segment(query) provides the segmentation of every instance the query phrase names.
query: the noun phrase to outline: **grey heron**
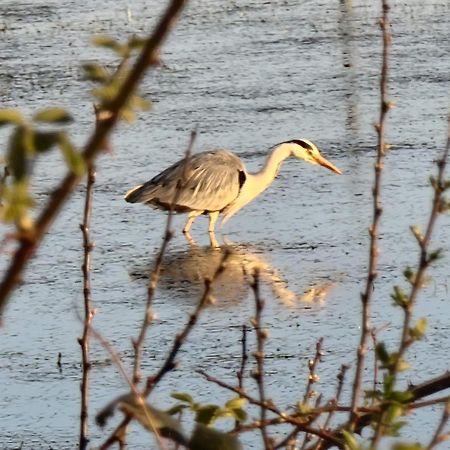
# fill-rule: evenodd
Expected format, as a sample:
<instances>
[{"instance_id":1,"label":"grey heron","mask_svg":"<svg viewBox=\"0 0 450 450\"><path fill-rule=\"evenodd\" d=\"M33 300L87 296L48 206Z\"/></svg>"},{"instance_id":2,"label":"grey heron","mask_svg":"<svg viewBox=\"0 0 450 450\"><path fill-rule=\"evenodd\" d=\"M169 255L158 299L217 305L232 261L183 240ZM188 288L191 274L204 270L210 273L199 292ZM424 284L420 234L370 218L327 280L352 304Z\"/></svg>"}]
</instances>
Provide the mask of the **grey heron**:
<instances>
[{"instance_id":1,"label":"grey heron","mask_svg":"<svg viewBox=\"0 0 450 450\"><path fill-rule=\"evenodd\" d=\"M172 205L174 212L188 212L188 219L183 229L187 235L195 219L202 214L209 214L209 233L214 234L215 225L220 213L223 215L222 225L229 220L234 214L269 187L277 175L284 160L290 157L294 157L314 164L318 164L340 175L340 170L321 155L317 147L307 139L285 141L273 147L262 169L256 173L249 173L238 156L226 150L207 151L193 155L187 162L185 158L177 162L144 184L134 187L125 194L125 201L132 203L144 203L158 209L170 210Z\"/></svg>"}]
</instances>

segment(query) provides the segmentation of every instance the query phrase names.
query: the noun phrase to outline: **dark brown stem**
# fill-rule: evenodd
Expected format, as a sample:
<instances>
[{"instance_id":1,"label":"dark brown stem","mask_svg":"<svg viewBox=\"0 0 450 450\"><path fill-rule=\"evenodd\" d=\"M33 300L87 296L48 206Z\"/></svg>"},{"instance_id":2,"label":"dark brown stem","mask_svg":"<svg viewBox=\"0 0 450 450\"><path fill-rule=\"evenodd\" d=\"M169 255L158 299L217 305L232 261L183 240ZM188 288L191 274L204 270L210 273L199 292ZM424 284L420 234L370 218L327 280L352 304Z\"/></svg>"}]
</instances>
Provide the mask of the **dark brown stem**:
<instances>
[{"instance_id":1,"label":"dark brown stem","mask_svg":"<svg viewBox=\"0 0 450 450\"><path fill-rule=\"evenodd\" d=\"M87 143L83 152L83 157L87 166L91 165L102 149L109 134L118 121L119 113L128 100L148 68L158 64L158 53L163 42L168 35L187 0L172 0L141 53L129 75L124 82L116 97L109 106L108 117L100 122ZM59 213L69 196L80 181L81 177L70 172L51 195L47 204L37 219L32 234L22 240L0 284L0 315L2 315L10 295L20 281L25 267L44 236Z\"/></svg>"},{"instance_id":2,"label":"dark brown stem","mask_svg":"<svg viewBox=\"0 0 450 450\"><path fill-rule=\"evenodd\" d=\"M163 241L156 258L154 268L150 276L150 280L147 289L147 297L145 313L140 332L137 338L133 341L133 345L135 354L133 373L133 383L138 384L142 378L141 371L141 365L143 346L148 328L153 319L152 307L154 296L160 277L164 254L173 235L171 229L173 218L174 208L177 203L184 180L179 181L179 185L175 193L168 216L163 237ZM193 147L197 133L195 129L191 134L190 142L185 153L185 157L184 178L188 168Z\"/></svg>"},{"instance_id":3,"label":"dark brown stem","mask_svg":"<svg viewBox=\"0 0 450 450\"><path fill-rule=\"evenodd\" d=\"M368 272L365 289L361 295L362 307L362 316L361 337L357 352L357 360L352 392L352 399L351 403L352 409L349 419L349 429L353 430L356 419L356 411L361 390L367 345L371 327L370 322L371 309L370 305L374 288L374 283L378 275L377 270L377 265L379 252L378 241L380 219L382 214L381 199L381 178L386 147L384 134L385 132L385 117L392 105L388 100L388 86L389 54L391 43L391 39L390 26L388 14L390 8L386 0L382 0L382 17L380 24L382 30L383 38L382 64L380 86L380 112L379 121L376 127L378 137L376 161L374 167L375 177L373 191L373 217L372 224L369 230L370 242L369 263Z\"/></svg>"},{"instance_id":4,"label":"dark brown stem","mask_svg":"<svg viewBox=\"0 0 450 450\"><path fill-rule=\"evenodd\" d=\"M93 189L95 181L95 168L92 164L88 169L83 219L83 223L79 225L82 232L84 254L82 267L83 279L84 319L83 332L82 336L79 340L82 352L82 366L81 395L80 427L79 446L79 450L86 450L89 441L88 436L88 412L89 374L91 366L89 355L89 332L91 325L93 315L91 291L91 253L94 245L90 238L90 228L92 212L93 194Z\"/></svg>"}]
</instances>

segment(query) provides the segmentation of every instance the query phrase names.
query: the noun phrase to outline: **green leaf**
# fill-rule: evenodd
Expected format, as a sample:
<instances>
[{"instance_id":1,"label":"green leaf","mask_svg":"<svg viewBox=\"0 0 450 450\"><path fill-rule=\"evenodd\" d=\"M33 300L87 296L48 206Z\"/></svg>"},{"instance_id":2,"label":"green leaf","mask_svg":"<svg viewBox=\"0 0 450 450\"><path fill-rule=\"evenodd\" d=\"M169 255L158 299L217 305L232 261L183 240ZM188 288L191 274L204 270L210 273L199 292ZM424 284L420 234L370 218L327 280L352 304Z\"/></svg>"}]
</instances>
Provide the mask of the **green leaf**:
<instances>
[{"instance_id":1,"label":"green leaf","mask_svg":"<svg viewBox=\"0 0 450 450\"><path fill-rule=\"evenodd\" d=\"M80 176L84 173L86 169L84 160L82 154L77 151L73 146L65 134L60 134L59 145L68 166L76 175Z\"/></svg>"},{"instance_id":2,"label":"green leaf","mask_svg":"<svg viewBox=\"0 0 450 450\"><path fill-rule=\"evenodd\" d=\"M233 408L231 411L236 420L240 422L244 422L246 421L248 416L246 411L244 409L240 408Z\"/></svg>"},{"instance_id":3,"label":"green leaf","mask_svg":"<svg viewBox=\"0 0 450 450\"><path fill-rule=\"evenodd\" d=\"M175 415L179 413L185 409L190 407L188 406L190 405L182 404L178 404L165 411L170 415Z\"/></svg>"},{"instance_id":4,"label":"green leaf","mask_svg":"<svg viewBox=\"0 0 450 450\"><path fill-rule=\"evenodd\" d=\"M226 402L225 407L231 409L241 408L245 406L247 404L247 400L245 398L241 397L236 397Z\"/></svg>"},{"instance_id":5,"label":"green leaf","mask_svg":"<svg viewBox=\"0 0 450 450\"><path fill-rule=\"evenodd\" d=\"M193 403L194 405L194 401L191 395L187 393L179 392L175 392L170 394L171 397L178 400L192 405Z\"/></svg>"},{"instance_id":6,"label":"green leaf","mask_svg":"<svg viewBox=\"0 0 450 450\"><path fill-rule=\"evenodd\" d=\"M151 102L139 96L135 95L133 95L130 99L128 103L130 107L142 110L143 111L147 111L151 108L152 104Z\"/></svg>"},{"instance_id":7,"label":"green leaf","mask_svg":"<svg viewBox=\"0 0 450 450\"><path fill-rule=\"evenodd\" d=\"M396 443L392 448L392 450L424 450L424 447L417 443L413 444L401 443Z\"/></svg>"},{"instance_id":8,"label":"green leaf","mask_svg":"<svg viewBox=\"0 0 450 450\"><path fill-rule=\"evenodd\" d=\"M393 391L389 394L388 398L391 400L401 404L409 402L413 397L413 395L411 391Z\"/></svg>"},{"instance_id":9,"label":"green leaf","mask_svg":"<svg viewBox=\"0 0 450 450\"><path fill-rule=\"evenodd\" d=\"M423 241L423 234L418 225L414 225L409 228L419 244L420 245L422 245Z\"/></svg>"},{"instance_id":10,"label":"green leaf","mask_svg":"<svg viewBox=\"0 0 450 450\"><path fill-rule=\"evenodd\" d=\"M124 120L129 123L135 122L136 116L135 112L131 109L127 108L123 108L120 112L120 118Z\"/></svg>"},{"instance_id":11,"label":"green leaf","mask_svg":"<svg viewBox=\"0 0 450 450\"><path fill-rule=\"evenodd\" d=\"M165 412L151 406L146 403L141 404L135 395L131 394L121 398L118 404L119 408L127 414L131 415L142 424L145 428L151 432L157 432L162 436L173 440L183 445L186 445L187 439L184 434L181 423Z\"/></svg>"},{"instance_id":12,"label":"green leaf","mask_svg":"<svg viewBox=\"0 0 450 450\"><path fill-rule=\"evenodd\" d=\"M2 198L4 202L2 207L0 209L0 218L5 223L14 223L19 227L17 228L24 230L29 229L34 225L29 215L29 210L33 205L34 203L29 191L28 181L25 179L16 181L9 186L2 188Z\"/></svg>"},{"instance_id":13,"label":"green leaf","mask_svg":"<svg viewBox=\"0 0 450 450\"><path fill-rule=\"evenodd\" d=\"M392 295L391 293L391 297L394 301L394 304L404 308L407 306L409 301L408 298L402 289L398 286L394 286L394 291Z\"/></svg>"},{"instance_id":14,"label":"green leaf","mask_svg":"<svg viewBox=\"0 0 450 450\"><path fill-rule=\"evenodd\" d=\"M34 133L34 147L37 153L43 153L51 149L55 145L59 143L60 139L60 132L42 132L38 131Z\"/></svg>"},{"instance_id":15,"label":"green leaf","mask_svg":"<svg viewBox=\"0 0 450 450\"><path fill-rule=\"evenodd\" d=\"M197 408L195 421L202 424L209 425L213 423L217 417L221 409L219 406L215 405L202 405L198 409Z\"/></svg>"},{"instance_id":16,"label":"green leaf","mask_svg":"<svg viewBox=\"0 0 450 450\"><path fill-rule=\"evenodd\" d=\"M132 36L128 42L128 46L130 50L142 50L146 43L146 39L140 38L136 36Z\"/></svg>"},{"instance_id":17,"label":"green leaf","mask_svg":"<svg viewBox=\"0 0 450 450\"><path fill-rule=\"evenodd\" d=\"M423 317L419 319L414 327L409 329L409 334L411 338L416 339L422 339L426 331L427 327L427 318Z\"/></svg>"},{"instance_id":18,"label":"green leaf","mask_svg":"<svg viewBox=\"0 0 450 450\"><path fill-rule=\"evenodd\" d=\"M82 66L85 72L84 79L96 82L104 82L108 80L111 76L108 70L104 67L98 64L92 63L86 63Z\"/></svg>"},{"instance_id":19,"label":"green leaf","mask_svg":"<svg viewBox=\"0 0 450 450\"><path fill-rule=\"evenodd\" d=\"M388 434L391 436L396 437L400 436L400 429L409 423L405 421L397 421L391 425L388 430Z\"/></svg>"},{"instance_id":20,"label":"green leaf","mask_svg":"<svg viewBox=\"0 0 450 450\"><path fill-rule=\"evenodd\" d=\"M343 429L341 432L344 438L346 444L350 450L360 450L360 447L353 433L351 433L348 431Z\"/></svg>"},{"instance_id":21,"label":"green leaf","mask_svg":"<svg viewBox=\"0 0 450 450\"><path fill-rule=\"evenodd\" d=\"M19 125L13 132L10 137L9 142L7 154L7 164L12 174L16 180L21 180L28 175L28 164L26 150L24 143L25 127Z\"/></svg>"},{"instance_id":22,"label":"green leaf","mask_svg":"<svg viewBox=\"0 0 450 450\"><path fill-rule=\"evenodd\" d=\"M116 41L116 40L111 37L104 35L97 35L92 38L92 41L94 45L110 49L119 54L122 54L123 50L123 46Z\"/></svg>"},{"instance_id":23,"label":"green leaf","mask_svg":"<svg viewBox=\"0 0 450 450\"><path fill-rule=\"evenodd\" d=\"M381 342L377 344L376 349L376 354L378 359L385 365L389 363L390 357L385 345L383 342Z\"/></svg>"},{"instance_id":24,"label":"green leaf","mask_svg":"<svg viewBox=\"0 0 450 450\"><path fill-rule=\"evenodd\" d=\"M413 270L409 267L407 267L404 271L403 273L405 277L410 283L414 283L415 278L415 274Z\"/></svg>"},{"instance_id":25,"label":"green leaf","mask_svg":"<svg viewBox=\"0 0 450 450\"><path fill-rule=\"evenodd\" d=\"M200 423L197 423L191 439L189 443L189 450L242 450L243 448L237 437L225 433L206 426Z\"/></svg>"},{"instance_id":26,"label":"green leaf","mask_svg":"<svg viewBox=\"0 0 450 450\"><path fill-rule=\"evenodd\" d=\"M431 263L437 261L437 260L442 258L442 249L437 249L429 253L428 257L428 261Z\"/></svg>"},{"instance_id":27,"label":"green leaf","mask_svg":"<svg viewBox=\"0 0 450 450\"><path fill-rule=\"evenodd\" d=\"M111 101L116 97L119 90L119 85L116 83L110 83L110 84L102 86L98 88L92 90L92 95L100 99L103 103L107 103Z\"/></svg>"},{"instance_id":28,"label":"green leaf","mask_svg":"<svg viewBox=\"0 0 450 450\"><path fill-rule=\"evenodd\" d=\"M21 125L25 122L23 117L19 111L15 109L0 109L0 127L3 126L12 124Z\"/></svg>"},{"instance_id":29,"label":"green leaf","mask_svg":"<svg viewBox=\"0 0 450 450\"><path fill-rule=\"evenodd\" d=\"M33 120L39 122L45 123L64 124L72 122L73 120L71 116L65 109L57 107L52 107L38 112L34 115Z\"/></svg>"},{"instance_id":30,"label":"green leaf","mask_svg":"<svg viewBox=\"0 0 450 450\"><path fill-rule=\"evenodd\" d=\"M384 420L386 425L390 425L399 417L404 414L404 407L401 405L397 403L392 403L387 410L385 416Z\"/></svg>"}]
</instances>

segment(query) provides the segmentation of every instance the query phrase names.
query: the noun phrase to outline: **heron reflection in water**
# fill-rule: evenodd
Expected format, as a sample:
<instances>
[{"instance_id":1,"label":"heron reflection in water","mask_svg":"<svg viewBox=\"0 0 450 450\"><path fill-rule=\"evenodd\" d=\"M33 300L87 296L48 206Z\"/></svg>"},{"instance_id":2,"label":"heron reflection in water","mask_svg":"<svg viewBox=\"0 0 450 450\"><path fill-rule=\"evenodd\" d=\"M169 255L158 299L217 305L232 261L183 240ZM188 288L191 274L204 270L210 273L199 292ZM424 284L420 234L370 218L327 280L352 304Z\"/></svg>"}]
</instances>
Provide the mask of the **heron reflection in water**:
<instances>
[{"instance_id":1,"label":"heron reflection in water","mask_svg":"<svg viewBox=\"0 0 450 450\"><path fill-rule=\"evenodd\" d=\"M223 217L222 224L229 220L234 214L268 188L276 177L284 160L290 157L294 157L311 163L320 165L340 175L340 170L321 155L317 147L311 142L307 140L291 140L276 145L271 151L262 169L258 172L253 174L248 172L239 157L227 150L218 150L196 154L188 159L182 159L159 174L146 183L134 187L125 194L125 201L132 203L144 203L158 209L171 210L178 212L188 212L188 219L183 229L184 234L188 234L195 219L202 214L209 214L209 232L212 236L211 241L215 241L214 234L216 221L221 213Z\"/></svg>"},{"instance_id":2,"label":"heron reflection in water","mask_svg":"<svg viewBox=\"0 0 450 450\"><path fill-rule=\"evenodd\" d=\"M187 293L190 298L197 299L203 291L205 278L212 278L224 257L225 253L227 255L223 270L213 283L213 296L221 302L238 302L244 300L250 292L250 285L254 272L258 269L260 281L269 288L274 296L287 306L293 305L299 302L309 303L324 300L333 282L326 282L308 289L305 293L297 294L289 288L286 280L279 270L268 263L257 249L242 245L228 243L219 247L200 247L190 240L189 249L166 254L162 267L160 287L164 289L176 288ZM148 277L150 270L148 266L143 268L136 267L131 275L136 278Z\"/></svg>"}]
</instances>

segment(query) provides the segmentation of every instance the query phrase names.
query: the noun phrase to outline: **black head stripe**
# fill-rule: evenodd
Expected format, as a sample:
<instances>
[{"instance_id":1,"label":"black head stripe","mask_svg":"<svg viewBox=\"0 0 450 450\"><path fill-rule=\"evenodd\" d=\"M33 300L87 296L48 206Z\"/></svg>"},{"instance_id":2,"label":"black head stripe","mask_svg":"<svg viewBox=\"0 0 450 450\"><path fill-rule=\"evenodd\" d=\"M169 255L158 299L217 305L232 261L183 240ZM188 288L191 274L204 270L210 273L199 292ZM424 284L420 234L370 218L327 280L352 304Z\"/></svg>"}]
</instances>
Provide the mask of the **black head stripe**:
<instances>
[{"instance_id":1,"label":"black head stripe","mask_svg":"<svg viewBox=\"0 0 450 450\"><path fill-rule=\"evenodd\" d=\"M313 150L313 147L307 142L303 140L290 140L283 143L294 143L308 150Z\"/></svg>"}]
</instances>

